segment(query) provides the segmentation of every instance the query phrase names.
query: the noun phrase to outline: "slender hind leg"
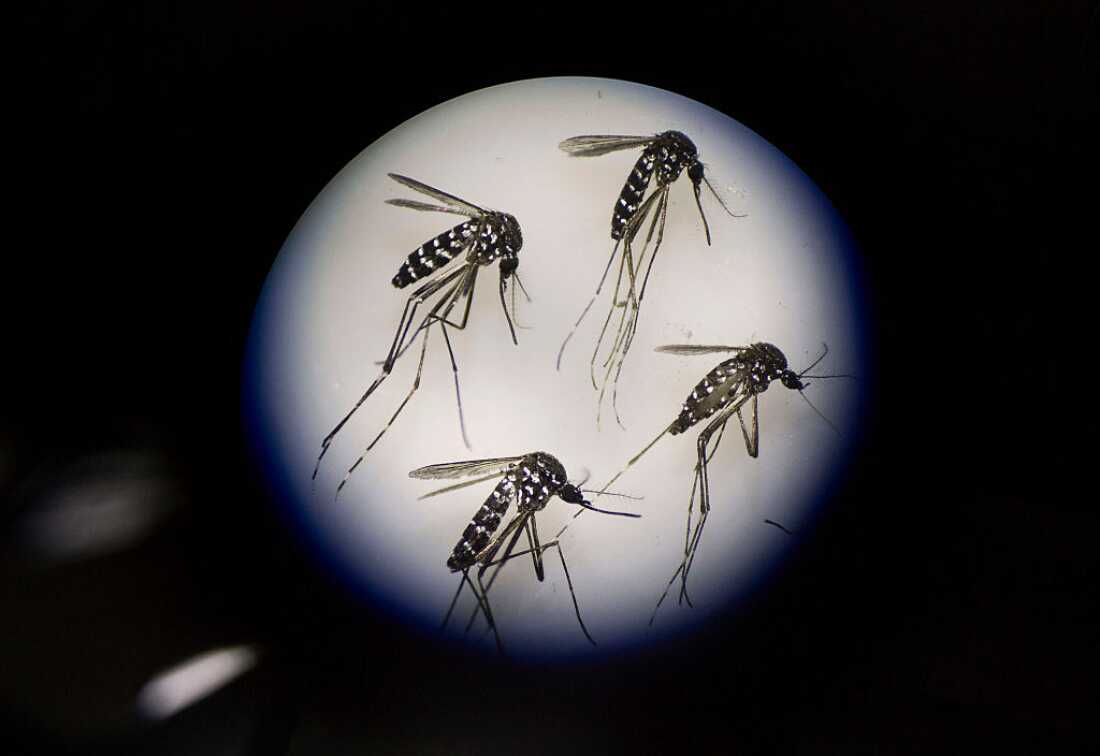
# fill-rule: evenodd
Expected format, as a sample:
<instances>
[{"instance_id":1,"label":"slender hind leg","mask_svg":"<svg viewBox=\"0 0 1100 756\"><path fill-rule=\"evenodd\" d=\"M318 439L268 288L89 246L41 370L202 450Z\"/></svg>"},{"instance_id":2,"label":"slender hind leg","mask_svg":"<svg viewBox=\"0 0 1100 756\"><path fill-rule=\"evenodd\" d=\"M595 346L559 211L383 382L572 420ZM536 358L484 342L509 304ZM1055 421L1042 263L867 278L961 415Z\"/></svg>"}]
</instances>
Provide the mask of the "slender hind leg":
<instances>
[{"instance_id":1,"label":"slender hind leg","mask_svg":"<svg viewBox=\"0 0 1100 756\"><path fill-rule=\"evenodd\" d=\"M429 334L425 333L415 378L410 390L383 428L367 446L361 454L347 471L336 490L336 494L338 495L356 469L363 461L367 453L371 451L390 427L419 387L425 358Z\"/></svg>"},{"instance_id":2,"label":"slender hind leg","mask_svg":"<svg viewBox=\"0 0 1100 756\"><path fill-rule=\"evenodd\" d=\"M620 240L616 240L610 257L593 296L585 307L576 321L560 347L556 362L556 369L560 371L561 362L566 346L584 319L601 292L616 255L619 248Z\"/></svg>"},{"instance_id":3,"label":"slender hind leg","mask_svg":"<svg viewBox=\"0 0 1100 756\"><path fill-rule=\"evenodd\" d=\"M450 355L456 389L456 397L458 404L460 427L464 442L470 447L466 435L458 383L457 366L446 329L447 325L464 330L468 321L473 292L472 285L476 280L477 267L471 267L465 270L466 277L450 289L432 308L414 334L424 331L423 342L416 375L411 389L386 424L349 469L337 489L338 494L358 466L384 435L419 387L425 358L430 326L438 321ZM467 298L463 319L458 324L447 319L450 313L464 294Z\"/></svg>"},{"instance_id":4,"label":"slender hind leg","mask_svg":"<svg viewBox=\"0 0 1100 756\"><path fill-rule=\"evenodd\" d=\"M337 424L323 440L311 479L316 479L321 461L327 452L333 439L370 395L376 390L390 373L403 348L408 331L417 309L421 304L466 271L461 268L435 281L429 282L412 293L407 300L392 343L380 374L350 410Z\"/></svg>"},{"instance_id":5,"label":"slender hind leg","mask_svg":"<svg viewBox=\"0 0 1100 756\"><path fill-rule=\"evenodd\" d=\"M586 638L593 646L597 645L583 621L569 572L559 540L556 537L553 541L540 545L535 518L533 515L526 524L525 529L527 533L529 548L535 566L536 576L540 582L544 580L544 570L542 556L545 551L551 548L557 548L578 622Z\"/></svg>"},{"instance_id":6,"label":"slender hind leg","mask_svg":"<svg viewBox=\"0 0 1100 756\"><path fill-rule=\"evenodd\" d=\"M705 524L711 510L710 501L708 461L717 447L717 442L713 451L708 454L707 448L713 434L725 427L731 413L727 411L711 422L700 435L697 444L697 472L699 485L700 515L684 557L684 567L681 573L681 583L680 600L691 604L687 591L687 583ZM720 442L722 434L720 433L716 441Z\"/></svg>"},{"instance_id":7,"label":"slender hind leg","mask_svg":"<svg viewBox=\"0 0 1100 756\"><path fill-rule=\"evenodd\" d=\"M661 246L667 213L667 191L661 197L646 243L647 248L655 225L657 229L657 239L652 250L644 279L628 325L625 340L620 351L620 356L612 383L612 405L618 424L623 427L617 407L617 393L619 381L625 359L629 351L636 333L640 314L640 308L656 256ZM644 247L643 252L639 260L639 266L644 262L646 251Z\"/></svg>"}]
</instances>

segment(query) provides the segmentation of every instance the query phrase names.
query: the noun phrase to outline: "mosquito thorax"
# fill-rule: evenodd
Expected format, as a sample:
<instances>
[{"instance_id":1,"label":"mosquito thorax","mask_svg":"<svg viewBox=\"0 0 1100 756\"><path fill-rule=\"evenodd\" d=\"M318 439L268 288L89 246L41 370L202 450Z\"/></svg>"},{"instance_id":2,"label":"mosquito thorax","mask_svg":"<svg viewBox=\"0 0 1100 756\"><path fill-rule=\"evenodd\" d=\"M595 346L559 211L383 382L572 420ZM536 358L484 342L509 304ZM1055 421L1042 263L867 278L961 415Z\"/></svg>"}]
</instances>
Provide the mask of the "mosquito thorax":
<instances>
[{"instance_id":1,"label":"mosquito thorax","mask_svg":"<svg viewBox=\"0 0 1100 756\"><path fill-rule=\"evenodd\" d=\"M517 220L513 215L505 213L500 213L500 219L503 229L503 243L506 253L513 255L517 254L523 246L523 238L521 230Z\"/></svg>"},{"instance_id":2,"label":"mosquito thorax","mask_svg":"<svg viewBox=\"0 0 1100 756\"><path fill-rule=\"evenodd\" d=\"M647 150L647 153L657 166L657 182L659 186L664 186L672 183L677 179L684 168L691 168L698 164L697 149L692 141L684 133L677 131L667 131L660 134Z\"/></svg>"}]
</instances>

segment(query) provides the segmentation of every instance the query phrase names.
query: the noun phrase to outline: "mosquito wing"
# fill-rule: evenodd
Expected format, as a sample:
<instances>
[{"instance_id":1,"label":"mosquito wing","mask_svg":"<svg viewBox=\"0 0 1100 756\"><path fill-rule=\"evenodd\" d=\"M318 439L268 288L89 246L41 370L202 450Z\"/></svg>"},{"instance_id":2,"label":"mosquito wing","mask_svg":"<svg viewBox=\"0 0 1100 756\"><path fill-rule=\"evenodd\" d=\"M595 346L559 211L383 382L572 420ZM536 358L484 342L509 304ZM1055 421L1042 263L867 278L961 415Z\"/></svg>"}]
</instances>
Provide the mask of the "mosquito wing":
<instances>
[{"instance_id":1,"label":"mosquito wing","mask_svg":"<svg viewBox=\"0 0 1100 756\"><path fill-rule=\"evenodd\" d=\"M559 144L559 148L572 155L585 157L600 156L611 152L634 148L647 145L656 138L652 136L591 135L573 137L565 140Z\"/></svg>"},{"instance_id":2,"label":"mosquito wing","mask_svg":"<svg viewBox=\"0 0 1100 756\"><path fill-rule=\"evenodd\" d=\"M447 207L425 203L413 200L401 199L387 199L386 204L422 211L427 211L447 213L465 216L469 216L468 212Z\"/></svg>"},{"instance_id":3,"label":"mosquito wing","mask_svg":"<svg viewBox=\"0 0 1100 756\"><path fill-rule=\"evenodd\" d=\"M747 350L750 347L744 346L699 345L674 344L655 347L655 352L683 355L698 355L715 353L720 352L734 352Z\"/></svg>"},{"instance_id":4,"label":"mosquito wing","mask_svg":"<svg viewBox=\"0 0 1100 756\"><path fill-rule=\"evenodd\" d=\"M393 173L388 173L390 178L405 186L442 202L451 208L453 212L471 217L476 217L486 214L487 210L440 190L408 177ZM415 209L427 209L435 207L424 203L419 203L415 205L403 204L410 201L399 201L390 203L408 207L415 207Z\"/></svg>"},{"instance_id":5,"label":"mosquito wing","mask_svg":"<svg viewBox=\"0 0 1100 756\"><path fill-rule=\"evenodd\" d=\"M420 479L454 479L478 475L485 476L501 475L521 460L522 456L497 458L436 464L419 468L409 472L409 477Z\"/></svg>"}]
</instances>

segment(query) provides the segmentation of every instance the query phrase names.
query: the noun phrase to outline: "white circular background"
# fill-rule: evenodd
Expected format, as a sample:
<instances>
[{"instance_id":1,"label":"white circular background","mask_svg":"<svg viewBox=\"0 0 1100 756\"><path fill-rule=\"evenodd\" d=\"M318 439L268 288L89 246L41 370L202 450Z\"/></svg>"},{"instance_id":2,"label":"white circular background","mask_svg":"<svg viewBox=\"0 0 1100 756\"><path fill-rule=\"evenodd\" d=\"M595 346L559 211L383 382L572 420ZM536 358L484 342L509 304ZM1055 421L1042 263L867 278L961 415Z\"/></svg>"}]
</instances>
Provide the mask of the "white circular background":
<instances>
[{"instance_id":1,"label":"white circular background","mask_svg":"<svg viewBox=\"0 0 1100 756\"><path fill-rule=\"evenodd\" d=\"M857 372L861 366L861 302L846 231L827 200L795 165L754 132L707 106L669 92L631 83L585 77L523 81L481 90L434 107L387 133L346 166L313 202L289 236L270 273L257 308L250 345L251 402L270 468L325 560L360 586L366 599L423 629L438 625L460 579L444 565L457 539L492 487L491 482L422 501L417 498L445 483L409 479L408 470L435 463L548 451L559 458L575 482L590 472L588 487L598 488L674 418L696 382L727 355L688 357L655 353L652 348L666 343L737 344L768 340L784 351L793 370L809 365L827 341L830 351L818 372ZM637 520L586 513L561 538L581 611L600 649L591 649L577 625L559 560L548 553L546 582L539 584L526 557L508 564L490 595L499 630L510 654L540 657L619 651L702 622L755 585L763 569L798 541L762 521L769 517L804 535L811 514L845 459L859 401L857 381L816 381L806 394L841 430L837 435L798 395L777 383L760 398L760 456L749 458L734 424L711 465L712 511L692 574L693 610L667 600L652 628L646 624L656 600L680 560L699 426L680 436L667 436L615 484L615 491L646 497L640 502L602 497L595 504L641 512ZM420 347L409 351L382 386L336 437L313 486L310 477L321 440L378 374L409 292L389 283L407 254L462 219L385 205L393 197L428 200L386 178L399 172L480 205L515 214L524 233L519 272L534 302L519 302L519 346L513 346L497 296L498 266L481 273L467 330L453 331L471 450L460 437L449 359L438 330L432 332L420 390L338 497L333 494L345 471L384 424L411 386ZM640 151L628 150L594 158L570 157L556 147L566 137L584 134L653 134L680 129L695 141L711 182L741 218L730 218L706 192L703 199L714 242L709 248L686 176L673 185L665 235L619 387L622 430L605 416L599 431L587 364L609 302L607 289L569 345L560 373L554 364L559 344L591 295L609 257L611 208ZM540 533L547 541L577 510L555 498L538 517ZM466 593L447 633L457 638L473 604ZM492 649L491 637L478 626L466 640Z\"/></svg>"}]
</instances>

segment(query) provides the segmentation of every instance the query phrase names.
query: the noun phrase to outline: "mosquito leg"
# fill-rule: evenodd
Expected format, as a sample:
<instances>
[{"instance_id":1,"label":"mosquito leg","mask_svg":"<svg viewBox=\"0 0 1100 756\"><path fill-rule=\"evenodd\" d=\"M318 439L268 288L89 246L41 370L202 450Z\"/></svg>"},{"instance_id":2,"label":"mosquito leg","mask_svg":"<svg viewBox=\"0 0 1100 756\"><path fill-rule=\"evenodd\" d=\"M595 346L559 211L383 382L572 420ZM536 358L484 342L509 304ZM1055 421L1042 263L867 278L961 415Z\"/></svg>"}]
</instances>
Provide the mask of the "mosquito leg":
<instances>
[{"instance_id":1,"label":"mosquito leg","mask_svg":"<svg viewBox=\"0 0 1100 756\"><path fill-rule=\"evenodd\" d=\"M657 227L657 239L649 258L649 261L638 299L638 305L639 309L645 293L656 256L661 246L666 223L668 202L666 192L655 216L655 223ZM624 352L628 351L637 328L638 317L636 313L633 321L632 330L628 339ZM652 235L653 227L650 232Z\"/></svg>"},{"instance_id":2,"label":"mosquito leg","mask_svg":"<svg viewBox=\"0 0 1100 756\"><path fill-rule=\"evenodd\" d=\"M447 327L441 320L440 327L449 355L452 367L456 396L461 435L464 443L467 449L471 449L472 447L468 438L464 418L459 383L458 370L451 342L448 333Z\"/></svg>"},{"instance_id":3,"label":"mosquito leg","mask_svg":"<svg viewBox=\"0 0 1100 756\"><path fill-rule=\"evenodd\" d=\"M441 632L445 630L451 616L456 605L463 588L464 588L468 579L465 575L465 570L464 573L464 579L460 580L458 588L454 595L440 627Z\"/></svg>"},{"instance_id":4,"label":"mosquito leg","mask_svg":"<svg viewBox=\"0 0 1100 756\"><path fill-rule=\"evenodd\" d=\"M632 302L633 293L623 302L623 309L617 329L615 339L605 361L601 367L605 368L600 387L600 391L598 399L597 425L599 429L602 415L603 402L612 371L620 371L626 353L623 349L625 336L630 330L637 313L637 304L636 300ZM631 260L630 249L629 245L624 245L624 259ZM625 429L618 415L616 407L615 414L619 426Z\"/></svg>"},{"instance_id":5,"label":"mosquito leg","mask_svg":"<svg viewBox=\"0 0 1100 756\"><path fill-rule=\"evenodd\" d=\"M659 609L659 608L667 596L673 584L684 568L685 565L683 561L682 561L668 582L654 609L649 621L649 625L652 626Z\"/></svg>"},{"instance_id":6,"label":"mosquito leg","mask_svg":"<svg viewBox=\"0 0 1100 756\"><path fill-rule=\"evenodd\" d=\"M701 466L697 463L695 470L691 492L689 496L688 516L685 529L684 556L673 575L670 579L656 605L648 623L652 626L660 606L667 596L673 584L689 565L689 561L692 554L692 526L694 510L694 501L701 474ZM723 422L718 428L716 440L706 456L707 463L711 460L716 452L724 434L727 423ZM681 583L681 601L685 601L691 606L693 605L686 590L686 583Z\"/></svg>"},{"instance_id":7,"label":"mosquito leg","mask_svg":"<svg viewBox=\"0 0 1100 756\"><path fill-rule=\"evenodd\" d=\"M496 566L483 590L487 591L491 588L504 564L511 559L517 542L524 531L519 515L510 524L512 530L506 529L498 535L486 550L486 556L487 562L482 564L478 572L479 583L481 582L481 578L490 565ZM502 558L496 561L491 561L503 540L509 536L511 536ZM475 608L466 625L467 633L476 619L479 608Z\"/></svg>"},{"instance_id":8,"label":"mosquito leg","mask_svg":"<svg viewBox=\"0 0 1100 756\"><path fill-rule=\"evenodd\" d=\"M429 282L412 293L407 300L390 349L380 374L350 410L323 440L321 451L317 459L311 479L316 479L321 461L327 452L333 439L370 395L374 392L391 372L394 364L404 350L402 346L405 342L408 331L417 309L425 300L432 296L463 272L461 268L436 281Z\"/></svg>"},{"instance_id":9,"label":"mosquito leg","mask_svg":"<svg viewBox=\"0 0 1100 756\"><path fill-rule=\"evenodd\" d=\"M599 296L618 251L620 241L617 239L607 264L598 284L596 291L577 319L572 328L560 347L556 363L556 367L560 372L560 366L564 351L568 343L586 316L588 312Z\"/></svg>"},{"instance_id":10,"label":"mosquito leg","mask_svg":"<svg viewBox=\"0 0 1100 756\"><path fill-rule=\"evenodd\" d=\"M469 580L467 572L464 570L464 576L478 600L478 608L484 613L488 625L491 629L493 633L498 652L504 655L504 650L500 636L490 607L486 589L481 578L481 571L478 572L477 581L481 589L480 594L474 587L473 583ZM466 629L469 630L469 624Z\"/></svg>"},{"instance_id":11,"label":"mosquito leg","mask_svg":"<svg viewBox=\"0 0 1100 756\"><path fill-rule=\"evenodd\" d=\"M624 250L630 250L638 231L644 223L655 203L659 205L666 201L671 187L666 186L658 190L647 198L634 214L623 234ZM644 262L647 247L652 237L659 213L655 213L641 254L638 260L638 271ZM631 264L630 273L630 285L629 296L636 309L638 304L636 277L636 270Z\"/></svg>"},{"instance_id":12,"label":"mosquito leg","mask_svg":"<svg viewBox=\"0 0 1100 756\"><path fill-rule=\"evenodd\" d=\"M754 393L752 398L751 415L751 433L746 429L744 420L741 409L738 408L737 413L746 447L747 452L751 458L758 458L759 444L758 411L758 395Z\"/></svg>"},{"instance_id":13,"label":"mosquito leg","mask_svg":"<svg viewBox=\"0 0 1100 756\"><path fill-rule=\"evenodd\" d=\"M687 587L687 582L690 571L693 565L694 560L705 524L709 516L709 509L706 513L701 512L692 539L690 556L685 559L684 569L681 574L681 588L679 601L687 603L692 609L694 606L690 598Z\"/></svg>"},{"instance_id":14,"label":"mosquito leg","mask_svg":"<svg viewBox=\"0 0 1100 756\"><path fill-rule=\"evenodd\" d=\"M559 556L567 582L575 612L578 622L586 638L593 646L597 645L586 626L581 615L571 578L559 540L555 540L536 548L541 552L553 547L558 551Z\"/></svg>"},{"instance_id":15,"label":"mosquito leg","mask_svg":"<svg viewBox=\"0 0 1100 756\"><path fill-rule=\"evenodd\" d=\"M542 549L539 548L538 543L539 543L535 518L533 515L528 521L525 526L529 548L533 560L536 577L539 582L543 582L545 577L542 556Z\"/></svg>"},{"instance_id":16,"label":"mosquito leg","mask_svg":"<svg viewBox=\"0 0 1100 756\"><path fill-rule=\"evenodd\" d=\"M429 334L425 332L423 339L421 353L414 382L409 392L383 428L369 444L347 472L337 488L336 493L338 495L356 469L362 462L367 454L371 451L390 427L419 387L425 358Z\"/></svg>"},{"instance_id":17,"label":"mosquito leg","mask_svg":"<svg viewBox=\"0 0 1100 756\"><path fill-rule=\"evenodd\" d=\"M681 574L681 584L680 601L686 600L690 606L691 602L687 594L687 581L704 527L710 511L708 464L712 452L708 453L709 442L714 433L724 428L730 417L730 412L724 412L707 426L697 439L697 475L700 498L700 515L684 557L684 569ZM715 452L723 434L719 433L714 450Z\"/></svg>"},{"instance_id":18,"label":"mosquito leg","mask_svg":"<svg viewBox=\"0 0 1100 756\"><path fill-rule=\"evenodd\" d=\"M418 326L409 339L403 341L404 345L393 360L399 359L412 344L418 334L428 328L435 322L442 321L460 330L465 328L468 318L477 275L479 268L476 264L468 264L465 268L459 269L456 273L465 273L463 279L457 283L445 293ZM451 322L447 318L456 301L464 295L468 297L464 317L460 324ZM439 309L443 309L444 315L438 315Z\"/></svg>"},{"instance_id":19,"label":"mosquito leg","mask_svg":"<svg viewBox=\"0 0 1100 756\"><path fill-rule=\"evenodd\" d=\"M695 468L691 492L689 496L688 514L685 531L685 536L683 558L680 566L683 567L690 553L690 549L692 526L694 515L694 502L700 478L700 469L697 463Z\"/></svg>"},{"instance_id":20,"label":"mosquito leg","mask_svg":"<svg viewBox=\"0 0 1100 756\"><path fill-rule=\"evenodd\" d=\"M631 467L650 449L662 438L668 433L672 426L667 427L638 453L632 458L628 462L624 468L619 472L601 488L597 495L603 494ZM578 516L584 511L583 509L574 516Z\"/></svg>"},{"instance_id":21,"label":"mosquito leg","mask_svg":"<svg viewBox=\"0 0 1100 756\"><path fill-rule=\"evenodd\" d=\"M595 366L601 346L609 324L616 308L619 306L618 299L623 280L623 275L626 265L625 259L627 252L624 245L624 250L623 254L620 258L620 263L615 288L612 297L612 302L607 315L599 333L595 348L590 361L590 377L594 389L598 389L595 377Z\"/></svg>"},{"instance_id":22,"label":"mosquito leg","mask_svg":"<svg viewBox=\"0 0 1100 756\"><path fill-rule=\"evenodd\" d=\"M635 298L636 289L635 270L630 268L631 283L629 300L632 306L628 318L625 311L612 355L617 355L614 378L612 380L612 406L617 424L625 430L617 406L617 391L622 369L636 333L640 312L640 307L656 255L660 247L666 220L668 193L667 189L658 195L657 204L641 254L638 259L639 271L649 253L649 259L643 283ZM623 249L632 253L632 236L628 235ZM649 246L656 229L658 238L651 252ZM609 373L604 380L605 387Z\"/></svg>"}]
</instances>

